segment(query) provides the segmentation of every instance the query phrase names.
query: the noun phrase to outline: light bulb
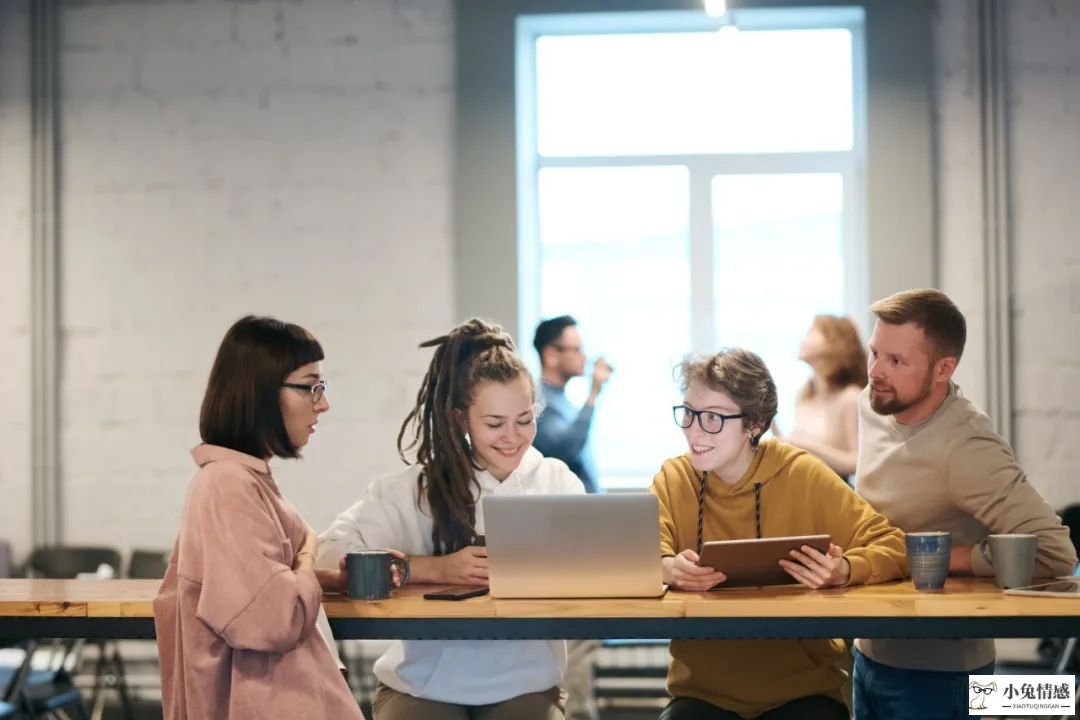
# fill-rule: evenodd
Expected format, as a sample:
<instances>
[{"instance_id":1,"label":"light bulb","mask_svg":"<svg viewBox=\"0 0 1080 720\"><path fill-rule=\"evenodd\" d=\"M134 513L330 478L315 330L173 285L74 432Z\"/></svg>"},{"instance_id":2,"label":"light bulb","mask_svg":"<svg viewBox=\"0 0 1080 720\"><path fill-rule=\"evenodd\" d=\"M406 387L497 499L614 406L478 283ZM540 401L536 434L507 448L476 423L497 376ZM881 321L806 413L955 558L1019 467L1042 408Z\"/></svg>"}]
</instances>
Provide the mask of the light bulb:
<instances>
[{"instance_id":1,"label":"light bulb","mask_svg":"<svg viewBox=\"0 0 1080 720\"><path fill-rule=\"evenodd\" d=\"M711 17L722 17L726 12L726 0L704 0L704 7L707 14Z\"/></svg>"}]
</instances>

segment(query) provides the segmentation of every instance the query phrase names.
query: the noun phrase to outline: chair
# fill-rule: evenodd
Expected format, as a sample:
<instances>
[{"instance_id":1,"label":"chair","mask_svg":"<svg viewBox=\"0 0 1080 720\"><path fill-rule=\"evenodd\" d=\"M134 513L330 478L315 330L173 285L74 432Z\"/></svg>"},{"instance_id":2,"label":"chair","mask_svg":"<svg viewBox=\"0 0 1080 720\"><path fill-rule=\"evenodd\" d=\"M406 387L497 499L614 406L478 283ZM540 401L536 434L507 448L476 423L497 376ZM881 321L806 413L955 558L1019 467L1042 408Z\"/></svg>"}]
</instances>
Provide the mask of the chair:
<instances>
[{"instance_id":1,"label":"chair","mask_svg":"<svg viewBox=\"0 0 1080 720\"><path fill-rule=\"evenodd\" d=\"M0 667L0 686L4 687L3 696L0 700L0 710L11 713L7 715L0 712L0 718L17 717L52 717L69 718L67 710L73 710L80 720L89 718L81 693L74 685L66 669L67 661L75 645L67 645L58 659L58 665L46 670L34 670L31 663L39 646L38 641L32 640L20 644L24 659L16 666Z\"/></svg>"},{"instance_id":2,"label":"chair","mask_svg":"<svg viewBox=\"0 0 1080 720\"><path fill-rule=\"evenodd\" d=\"M107 565L113 569L114 576L118 576L121 568L121 557L119 552L113 548L69 546L37 547L32 553L26 564L27 574L39 577L61 579L72 579L81 573L95 573L102 564Z\"/></svg>"},{"instance_id":3,"label":"chair","mask_svg":"<svg viewBox=\"0 0 1080 720\"><path fill-rule=\"evenodd\" d=\"M134 714L133 706L134 692L128 682L125 663L118 649L118 644L113 643L110 655L105 645L100 646L94 670L94 684L91 696L92 717L96 719L103 715L105 699L104 689L113 689L118 693L125 718L132 718ZM168 564L169 550L133 549L128 564L127 577L133 579L163 579Z\"/></svg>"},{"instance_id":4,"label":"chair","mask_svg":"<svg viewBox=\"0 0 1080 720\"><path fill-rule=\"evenodd\" d=\"M167 569L170 551L166 550L156 550L136 549L131 552L128 568L127 577L134 579L162 579Z\"/></svg>"},{"instance_id":5,"label":"chair","mask_svg":"<svg viewBox=\"0 0 1080 720\"><path fill-rule=\"evenodd\" d=\"M72 579L83 573L96 573L102 564L111 568L114 576L118 576L121 568L121 557L119 552L113 548L89 546L48 546L36 548L31 554L26 564L27 575L55 579ZM27 682L22 694L24 703L32 716L53 715L65 708L77 708L82 719L90 717L81 694L73 684L66 668L71 661L77 662L84 640L63 643L64 651L59 669L54 672L51 683ZM94 676L94 695L97 700L100 687L107 685L101 658L107 656L107 641L94 641L99 657ZM125 703L124 709L126 718L134 717L129 703ZM124 691L122 698L127 698Z\"/></svg>"}]
</instances>

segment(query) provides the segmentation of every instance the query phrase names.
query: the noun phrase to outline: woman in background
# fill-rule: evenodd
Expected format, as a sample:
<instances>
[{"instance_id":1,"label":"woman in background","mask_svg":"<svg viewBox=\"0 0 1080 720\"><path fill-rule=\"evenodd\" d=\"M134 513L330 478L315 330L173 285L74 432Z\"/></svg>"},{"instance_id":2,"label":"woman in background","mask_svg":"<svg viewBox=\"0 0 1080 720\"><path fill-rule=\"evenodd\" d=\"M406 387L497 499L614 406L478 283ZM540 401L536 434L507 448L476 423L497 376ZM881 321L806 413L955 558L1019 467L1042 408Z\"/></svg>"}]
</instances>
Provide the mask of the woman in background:
<instances>
[{"instance_id":1,"label":"woman in background","mask_svg":"<svg viewBox=\"0 0 1080 720\"><path fill-rule=\"evenodd\" d=\"M440 337L420 345L436 348L413 408L400 428L397 446L402 459L415 448L416 462L401 472L374 480L358 502L341 514L321 537L319 565L337 568L341 557L356 550L388 548L409 554L410 582L481 586L489 581L486 550L475 540L484 533L481 498L491 495L582 494L584 486L562 461L543 457L532 445L536 432L536 386L507 334L498 327L474 318ZM566 641L409 641L397 641L373 666L379 684L373 705L375 720L449 719L506 720L550 720L564 717L564 698L559 686L566 668Z\"/></svg>"},{"instance_id":2,"label":"woman in background","mask_svg":"<svg viewBox=\"0 0 1080 720\"><path fill-rule=\"evenodd\" d=\"M340 571L315 572L317 536L281 494L268 465L273 458L299 458L321 415L329 409L319 362L325 357L319 342L303 328L270 318L248 316L236 322L226 333L212 367L200 414L201 443L190 452L199 468L187 490L179 532L163 583L153 604L160 664L164 717L168 720L216 718L261 720L270 717L363 719L328 647L314 627L320 613L323 586L339 586Z\"/></svg>"},{"instance_id":3,"label":"woman in background","mask_svg":"<svg viewBox=\"0 0 1080 720\"><path fill-rule=\"evenodd\" d=\"M856 327L849 318L830 315L817 315L800 347L799 359L811 366L813 375L796 398L794 427L790 435L781 439L820 458L842 478L846 479L855 473L858 439L858 396L867 383L867 356Z\"/></svg>"}]
</instances>

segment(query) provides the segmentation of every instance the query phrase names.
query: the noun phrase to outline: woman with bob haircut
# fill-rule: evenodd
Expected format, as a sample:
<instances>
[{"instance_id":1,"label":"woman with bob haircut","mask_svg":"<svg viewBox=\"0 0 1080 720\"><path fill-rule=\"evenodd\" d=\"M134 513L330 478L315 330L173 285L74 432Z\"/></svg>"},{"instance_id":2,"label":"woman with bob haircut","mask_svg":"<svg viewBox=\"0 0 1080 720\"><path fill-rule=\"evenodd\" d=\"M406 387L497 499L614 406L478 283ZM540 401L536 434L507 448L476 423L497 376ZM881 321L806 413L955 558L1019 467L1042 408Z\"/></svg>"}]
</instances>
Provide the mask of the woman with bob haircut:
<instances>
[{"instance_id":1,"label":"woman with bob haircut","mask_svg":"<svg viewBox=\"0 0 1080 720\"><path fill-rule=\"evenodd\" d=\"M832 315L817 315L800 346L799 359L809 365L814 373L796 397L794 424L790 435L781 439L811 453L821 459L844 479L854 474L858 447L858 396L867 383L867 355L855 324L849 318Z\"/></svg>"},{"instance_id":2,"label":"woman with bob haircut","mask_svg":"<svg viewBox=\"0 0 1080 720\"><path fill-rule=\"evenodd\" d=\"M697 565L705 541L830 534L832 543L825 554L805 545L779 564L797 582L812 588L883 582L903 577L907 569L903 534L848 487L818 458L789 444L760 438L776 414L777 394L771 375L759 356L744 349L729 349L709 357L685 359L681 367L682 402L673 408L675 422L682 428L689 452L665 462L650 488L660 505L662 563L665 582L680 590L702 593L726 582L724 569ZM841 639L686 640L672 640L667 685L673 698L661 715L661 720L734 720L759 717L765 720L848 720L843 689L847 683L850 658Z\"/></svg>"},{"instance_id":3,"label":"woman with bob haircut","mask_svg":"<svg viewBox=\"0 0 1080 720\"><path fill-rule=\"evenodd\" d=\"M325 353L316 339L302 327L266 317L246 316L235 323L225 335L212 367L199 418L202 443L190 451L198 469L188 488L176 542L162 585L153 604L160 663L164 717L168 720L222 718L233 720L275 717L363 718L330 650L314 626L321 612L322 587L339 587L341 571L315 571L317 536L278 489L267 463L274 458L297 458L329 406L320 365Z\"/></svg>"},{"instance_id":4,"label":"woman with bob haircut","mask_svg":"<svg viewBox=\"0 0 1080 720\"><path fill-rule=\"evenodd\" d=\"M359 501L339 515L320 540L319 564L334 568L344 554L357 550L387 548L410 554L411 582L450 585L485 585L489 579L486 551L477 540L484 532L482 497L494 495L583 494L583 485L562 461L543 457L532 445L536 432L536 388L530 373L515 351L512 339L497 326L475 318L420 346L436 349L413 406L398 434L398 449L403 461L414 448L416 461L400 472L373 480ZM379 685L372 705L376 720L449 719L512 720L550 720L563 717L564 699L560 686L568 657L564 640L508 640L416 641L395 641L373 666Z\"/></svg>"}]
</instances>

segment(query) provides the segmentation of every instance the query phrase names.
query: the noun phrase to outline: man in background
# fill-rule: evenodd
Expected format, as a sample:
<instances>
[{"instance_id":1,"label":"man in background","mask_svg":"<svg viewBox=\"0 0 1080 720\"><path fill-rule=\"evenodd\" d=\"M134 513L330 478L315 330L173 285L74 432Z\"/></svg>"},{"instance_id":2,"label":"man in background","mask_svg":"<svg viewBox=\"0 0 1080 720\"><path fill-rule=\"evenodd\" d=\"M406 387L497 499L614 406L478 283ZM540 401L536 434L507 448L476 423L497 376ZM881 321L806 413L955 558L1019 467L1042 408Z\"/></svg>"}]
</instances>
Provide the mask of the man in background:
<instances>
[{"instance_id":1,"label":"man in background","mask_svg":"<svg viewBox=\"0 0 1080 720\"><path fill-rule=\"evenodd\" d=\"M566 396L565 387L569 380L584 375L586 357L576 322L571 316L561 316L540 322L535 332L534 344L541 361L541 391L545 406L539 418L534 447L545 456L560 459L580 478L588 494L599 491L598 479L588 440L596 400L611 371L611 366L600 357L594 364L590 393L582 408L575 407ZM568 662L564 683L568 696L565 720L595 720L598 716L593 687L593 671L594 655L601 645L599 640L567 640Z\"/></svg>"},{"instance_id":2,"label":"man in background","mask_svg":"<svg viewBox=\"0 0 1080 720\"><path fill-rule=\"evenodd\" d=\"M588 440L597 397L611 374L611 366L602 358L597 359L593 368L590 392L582 408L575 407L566 396L565 387L569 380L584 375L586 359L576 321L571 316L566 315L542 321L535 331L534 345L540 357L541 369L541 391L545 407L538 420L538 429L534 445L543 455L563 460L579 478L589 493L596 493L599 488L597 475Z\"/></svg>"}]
</instances>

